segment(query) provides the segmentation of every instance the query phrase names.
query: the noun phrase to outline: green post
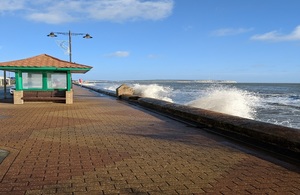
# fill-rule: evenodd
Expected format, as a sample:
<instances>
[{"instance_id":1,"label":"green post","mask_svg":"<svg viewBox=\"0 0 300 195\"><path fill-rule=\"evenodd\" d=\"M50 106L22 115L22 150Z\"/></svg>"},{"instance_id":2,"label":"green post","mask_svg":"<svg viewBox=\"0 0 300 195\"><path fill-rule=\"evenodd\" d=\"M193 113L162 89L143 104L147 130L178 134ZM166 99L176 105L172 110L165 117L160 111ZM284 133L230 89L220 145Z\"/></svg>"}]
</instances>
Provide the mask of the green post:
<instances>
[{"instance_id":1,"label":"green post","mask_svg":"<svg viewBox=\"0 0 300 195\"><path fill-rule=\"evenodd\" d=\"M22 90L23 90L22 81L22 72L20 71L16 71L15 74L15 86L17 91Z\"/></svg>"},{"instance_id":2,"label":"green post","mask_svg":"<svg viewBox=\"0 0 300 195\"><path fill-rule=\"evenodd\" d=\"M42 84L42 89L44 90L48 90L48 85L47 72L45 72L41 75L43 76L42 79L43 79Z\"/></svg>"},{"instance_id":3,"label":"green post","mask_svg":"<svg viewBox=\"0 0 300 195\"><path fill-rule=\"evenodd\" d=\"M69 71L67 71L67 91L71 91L72 85L72 81L71 72Z\"/></svg>"}]
</instances>

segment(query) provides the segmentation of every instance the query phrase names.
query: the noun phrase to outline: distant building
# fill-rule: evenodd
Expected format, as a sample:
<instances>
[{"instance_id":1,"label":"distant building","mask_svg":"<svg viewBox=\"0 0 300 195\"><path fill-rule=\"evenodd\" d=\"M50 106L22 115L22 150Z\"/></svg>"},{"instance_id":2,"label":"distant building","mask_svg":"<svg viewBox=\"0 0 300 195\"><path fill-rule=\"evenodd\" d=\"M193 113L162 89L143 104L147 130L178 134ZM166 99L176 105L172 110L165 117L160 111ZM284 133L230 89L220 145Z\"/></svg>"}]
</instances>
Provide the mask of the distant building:
<instances>
[{"instance_id":1,"label":"distant building","mask_svg":"<svg viewBox=\"0 0 300 195\"><path fill-rule=\"evenodd\" d=\"M5 81L4 83L4 77L2 76L0 76L0 86L4 86ZM12 78L6 78L6 83L7 85L11 85L12 84L11 79Z\"/></svg>"}]
</instances>

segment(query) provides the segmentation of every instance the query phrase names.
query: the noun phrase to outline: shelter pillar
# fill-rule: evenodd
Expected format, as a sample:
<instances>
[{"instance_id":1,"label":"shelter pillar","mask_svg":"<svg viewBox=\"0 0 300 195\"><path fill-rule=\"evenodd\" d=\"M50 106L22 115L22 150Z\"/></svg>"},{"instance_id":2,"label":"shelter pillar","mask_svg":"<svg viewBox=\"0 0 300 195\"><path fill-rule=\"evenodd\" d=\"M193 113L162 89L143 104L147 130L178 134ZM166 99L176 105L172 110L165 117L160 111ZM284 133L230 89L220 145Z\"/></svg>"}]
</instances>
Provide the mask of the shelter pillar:
<instances>
[{"instance_id":1,"label":"shelter pillar","mask_svg":"<svg viewBox=\"0 0 300 195\"><path fill-rule=\"evenodd\" d=\"M16 91L15 89L13 97L14 99L14 104L23 104L24 103L22 97L23 99L23 91Z\"/></svg>"},{"instance_id":2,"label":"shelter pillar","mask_svg":"<svg viewBox=\"0 0 300 195\"><path fill-rule=\"evenodd\" d=\"M66 91L66 104L73 104L73 90L69 90L71 91Z\"/></svg>"}]
</instances>

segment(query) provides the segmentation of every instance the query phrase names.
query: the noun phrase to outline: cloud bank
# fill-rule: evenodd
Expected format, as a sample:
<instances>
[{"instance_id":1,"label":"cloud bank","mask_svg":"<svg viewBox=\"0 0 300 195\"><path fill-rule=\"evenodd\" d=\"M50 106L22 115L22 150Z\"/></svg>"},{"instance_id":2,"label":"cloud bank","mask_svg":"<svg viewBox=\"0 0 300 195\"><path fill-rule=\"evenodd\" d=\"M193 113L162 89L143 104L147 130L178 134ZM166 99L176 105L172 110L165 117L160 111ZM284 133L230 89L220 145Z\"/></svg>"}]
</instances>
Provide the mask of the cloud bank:
<instances>
[{"instance_id":1,"label":"cloud bank","mask_svg":"<svg viewBox=\"0 0 300 195\"><path fill-rule=\"evenodd\" d=\"M291 33L287 34L281 34L281 33L277 31L273 31L265 33L266 34L255 35L251 37L252 40L265 41L295 41L300 40L300 25L296 27Z\"/></svg>"},{"instance_id":2,"label":"cloud bank","mask_svg":"<svg viewBox=\"0 0 300 195\"><path fill-rule=\"evenodd\" d=\"M121 22L139 20L159 20L168 17L172 13L174 1L172 0L34 0L36 1L28 0L0 0L0 14L11 13L22 16L29 20L39 22L54 24L58 24L70 22L86 20L87 19L105 21Z\"/></svg>"}]
</instances>

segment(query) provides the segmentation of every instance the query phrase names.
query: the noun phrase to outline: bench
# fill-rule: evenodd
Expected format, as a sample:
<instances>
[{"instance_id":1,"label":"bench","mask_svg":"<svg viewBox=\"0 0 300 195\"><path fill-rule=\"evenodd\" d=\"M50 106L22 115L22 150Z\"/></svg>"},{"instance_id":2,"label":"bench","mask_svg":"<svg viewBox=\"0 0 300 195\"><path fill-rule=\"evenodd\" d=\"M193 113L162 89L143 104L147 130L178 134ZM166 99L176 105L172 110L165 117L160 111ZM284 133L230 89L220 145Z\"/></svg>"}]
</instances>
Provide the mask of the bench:
<instances>
[{"instance_id":1,"label":"bench","mask_svg":"<svg viewBox=\"0 0 300 195\"><path fill-rule=\"evenodd\" d=\"M63 91L55 90L53 91L23 91L23 95L22 99L25 101L65 101L66 99L66 91Z\"/></svg>"}]
</instances>

